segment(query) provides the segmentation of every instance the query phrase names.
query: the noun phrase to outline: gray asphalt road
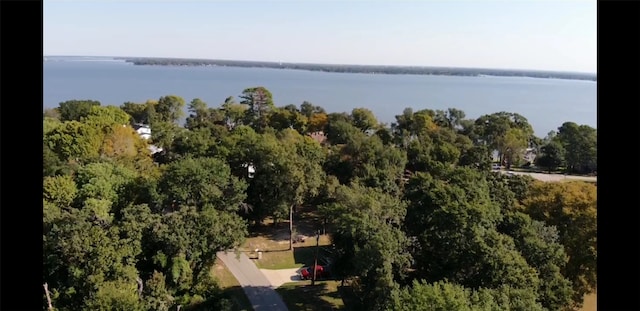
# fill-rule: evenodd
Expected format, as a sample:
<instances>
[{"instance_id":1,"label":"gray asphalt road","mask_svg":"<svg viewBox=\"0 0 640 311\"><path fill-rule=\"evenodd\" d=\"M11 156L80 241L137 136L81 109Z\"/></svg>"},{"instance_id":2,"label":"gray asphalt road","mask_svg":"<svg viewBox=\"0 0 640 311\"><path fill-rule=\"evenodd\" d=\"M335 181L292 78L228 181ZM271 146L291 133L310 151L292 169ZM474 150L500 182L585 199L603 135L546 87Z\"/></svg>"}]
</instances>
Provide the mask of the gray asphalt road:
<instances>
[{"instance_id":1,"label":"gray asphalt road","mask_svg":"<svg viewBox=\"0 0 640 311\"><path fill-rule=\"evenodd\" d=\"M566 180L579 180L593 182L597 182L597 177L574 176L570 175L556 174L547 174L539 173L521 172L507 171L501 170L500 172L504 174L525 175L529 175L535 179L547 182L552 182Z\"/></svg>"},{"instance_id":2,"label":"gray asphalt road","mask_svg":"<svg viewBox=\"0 0 640 311\"><path fill-rule=\"evenodd\" d=\"M287 307L279 294L274 290L266 277L244 253L240 253L239 257L232 251L226 252L218 252L217 256L227 267L236 278L242 287L253 307L255 311L269 310L282 311L288 311Z\"/></svg>"}]
</instances>

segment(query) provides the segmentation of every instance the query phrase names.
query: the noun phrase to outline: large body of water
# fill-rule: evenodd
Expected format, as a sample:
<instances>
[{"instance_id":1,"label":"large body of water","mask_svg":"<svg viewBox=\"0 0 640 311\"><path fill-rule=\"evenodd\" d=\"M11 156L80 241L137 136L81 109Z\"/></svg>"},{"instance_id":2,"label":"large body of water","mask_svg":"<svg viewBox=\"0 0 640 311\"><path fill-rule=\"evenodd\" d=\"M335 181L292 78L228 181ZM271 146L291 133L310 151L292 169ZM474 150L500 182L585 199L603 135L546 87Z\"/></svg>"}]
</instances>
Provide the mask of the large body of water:
<instances>
[{"instance_id":1,"label":"large body of water","mask_svg":"<svg viewBox=\"0 0 640 311\"><path fill-rule=\"evenodd\" d=\"M510 77L480 77L364 74L350 73L336 73L258 68L159 66L135 66L129 63L107 59L60 58L54 61L48 60L44 62L44 108L57 107L60 102L75 99L99 100L103 105L120 105L127 101L141 102L167 95L178 95L188 102L197 97L214 107L221 105L228 96L238 97L246 87L263 86L271 91L277 106L292 104L299 106L304 100L320 106L329 112L350 112L353 108L364 107L372 110L381 122L391 123L405 108L443 110L451 107L463 110L468 118L476 118L482 115L503 111L519 113L528 119L538 137L543 137L566 121L589 125L595 128L597 124L597 93L596 82L590 81Z\"/></svg>"}]
</instances>

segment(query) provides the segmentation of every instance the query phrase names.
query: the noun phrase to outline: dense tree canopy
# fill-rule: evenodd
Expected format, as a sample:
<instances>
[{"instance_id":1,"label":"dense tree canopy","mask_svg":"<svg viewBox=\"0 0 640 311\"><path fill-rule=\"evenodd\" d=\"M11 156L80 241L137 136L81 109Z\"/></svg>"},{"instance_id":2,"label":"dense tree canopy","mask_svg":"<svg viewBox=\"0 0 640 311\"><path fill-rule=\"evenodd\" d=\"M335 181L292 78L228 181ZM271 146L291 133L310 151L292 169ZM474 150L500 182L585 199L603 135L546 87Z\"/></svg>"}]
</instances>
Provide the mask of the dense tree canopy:
<instances>
[{"instance_id":1,"label":"dense tree canopy","mask_svg":"<svg viewBox=\"0 0 640 311\"><path fill-rule=\"evenodd\" d=\"M275 224L288 221L291 247L299 208L310 208L318 217L317 228L324 228L331 238L332 273L355 293L354 309L381 310L567 310L580 305L583 295L594 291L597 281L596 185L583 182L543 183L526 176L502 174L491 169L494 151L508 168L518 167L527 147L538 153L534 165L546 171L596 173L597 137L595 128L567 121L544 139L536 137L526 118L516 113L499 112L468 120L462 110L404 109L390 126L380 123L371 110L359 107L349 112L329 112L309 102L276 106L271 91L261 86L243 89L237 98L229 96L216 108L195 97L189 103L175 94L142 103L125 102L122 106L102 106L95 100L70 100L43 114L43 271L55 310L167 310L203 308L234 310L234 303L225 299L210 272L216 252L241 246L253 225L270 218ZM151 126L151 140L145 140L133 129L139 122ZM164 149L152 155L150 145Z\"/></svg>"},{"instance_id":2,"label":"dense tree canopy","mask_svg":"<svg viewBox=\"0 0 640 311\"><path fill-rule=\"evenodd\" d=\"M559 241L564 247L568 256L568 262L561 273L572 282L575 295L574 300L579 302L582 296L592 291L596 287L597 273L597 196L596 185L584 182L546 183L536 182L530 190L528 198L524 200L524 212L530 214L532 218L557 228L559 236Z\"/></svg>"},{"instance_id":3,"label":"dense tree canopy","mask_svg":"<svg viewBox=\"0 0 640 311\"><path fill-rule=\"evenodd\" d=\"M92 107L96 106L100 106L100 102L92 100L69 100L59 104L59 106L57 109L59 113L61 121L80 121L81 118L87 116L91 111Z\"/></svg>"}]
</instances>

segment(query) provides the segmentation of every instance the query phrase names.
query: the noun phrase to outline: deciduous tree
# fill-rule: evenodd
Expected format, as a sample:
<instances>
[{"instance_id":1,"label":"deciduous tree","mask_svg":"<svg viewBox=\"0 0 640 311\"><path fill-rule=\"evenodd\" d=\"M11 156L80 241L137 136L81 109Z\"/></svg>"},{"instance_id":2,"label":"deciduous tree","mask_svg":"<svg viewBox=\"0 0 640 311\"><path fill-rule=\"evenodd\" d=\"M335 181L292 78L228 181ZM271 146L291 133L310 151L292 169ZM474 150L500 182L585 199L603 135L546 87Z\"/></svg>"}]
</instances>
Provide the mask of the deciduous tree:
<instances>
[{"instance_id":1,"label":"deciduous tree","mask_svg":"<svg viewBox=\"0 0 640 311\"><path fill-rule=\"evenodd\" d=\"M207 205L211 205L220 210L236 212L246 197L245 190L247 186L245 182L232 175L230 168L224 161L214 158L185 158L169 164L160 181L159 186L160 191L165 197L165 206L178 208L182 206L194 206L201 210Z\"/></svg>"},{"instance_id":2,"label":"deciduous tree","mask_svg":"<svg viewBox=\"0 0 640 311\"><path fill-rule=\"evenodd\" d=\"M184 114L183 109L185 105L185 100L181 97L174 95L161 96L154 106L154 112L152 116L152 124L156 121L166 122L173 123L179 120Z\"/></svg>"},{"instance_id":3,"label":"deciduous tree","mask_svg":"<svg viewBox=\"0 0 640 311\"><path fill-rule=\"evenodd\" d=\"M337 258L332 271L342 278L356 277L359 281L355 287L359 301L360 307L369 310L386 310L391 306L393 293L397 288L396 277L401 278L405 275L411 259L408 250L409 241L401 229L406 211L405 204L398 199L377 189L365 187L354 183L351 187L345 186L340 186L336 194L337 198L336 203L332 204L329 210L334 228L332 239L337 251Z\"/></svg>"},{"instance_id":4,"label":"deciduous tree","mask_svg":"<svg viewBox=\"0 0 640 311\"><path fill-rule=\"evenodd\" d=\"M351 113L351 120L353 125L357 128L364 132L370 129L376 129L378 126L378 122L375 116L371 110L364 108L354 108Z\"/></svg>"},{"instance_id":5,"label":"deciduous tree","mask_svg":"<svg viewBox=\"0 0 640 311\"><path fill-rule=\"evenodd\" d=\"M98 129L77 121L67 121L62 124L45 135L44 140L48 147L58 155L62 161L74 160L78 162L88 162L93 161L98 158L100 149L103 141L103 133Z\"/></svg>"},{"instance_id":6,"label":"deciduous tree","mask_svg":"<svg viewBox=\"0 0 640 311\"><path fill-rule=\"evenodd\" d=\"M100 106L100 102L93 100L68 100L59 104L58 110L60 114L61 121L80 121L82 117L87 116L90 112L92 107L96 106Z\"/></svg>"},{"instance_id":7,"label":"deciduous tree","mask_svg":"<svg viewBox=\"0 0 640 311\"><path fill-rule=\"evenodd\" d=\"M597 278L597 197L596 186L587 182L573 181L572 182L552 183L536 182L532 187L528 196L524 201L524 212L530 215L535 220L543 221L547 224L557 228L560 236L559 241L564 247L569 259L561 273L573 283L574 301L578 304L582 304L582 297L595 289Z\"/></svg>"},{"instance_id":8,"label":"deciduous tree","mask_svg":"<svg viewBox=\"0 0 640 311\"><path fill-rule=\"evenodd\" d=\"M564 159L565 151L563 145L556 141L552 141L541 147L542 154L536 158L536 164L539 166L547 169L549 173L555 170L564 165L565 160Z\"/></svg>"}]
</instances>

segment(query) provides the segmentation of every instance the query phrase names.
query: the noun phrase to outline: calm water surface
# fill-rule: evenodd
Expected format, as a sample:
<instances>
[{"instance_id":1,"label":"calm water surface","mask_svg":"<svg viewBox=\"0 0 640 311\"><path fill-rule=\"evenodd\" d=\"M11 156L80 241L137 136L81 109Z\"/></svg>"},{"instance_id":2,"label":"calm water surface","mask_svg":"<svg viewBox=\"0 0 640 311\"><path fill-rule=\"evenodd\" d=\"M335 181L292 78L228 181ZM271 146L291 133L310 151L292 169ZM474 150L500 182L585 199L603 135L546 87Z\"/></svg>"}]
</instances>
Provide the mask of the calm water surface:
<instances>
[{"instance_id":1,"label":"calm water surface","mask_svg":"<svg viewBox=\"0 0 640 311\"><path fill-rule=\"evenodd\" d=\"M348 112L357 107L365 107L373 111L381 122L391 123L407 106L416 110L457 108L464 111L468 118L476 118L482 115L502 111L519 113L528 119L539 137L543 137L566 121L597 127L596 82L588 81L507 77L477 77L363 74L349 73L335 73L259 68L152 66L135 66L129 63L102 59L86 60L44 61L44 108L57 107L60 102L73 99L87 99L98 100L104 105L120 105L126 101L141 102L167 95L179 95L188 102L195 98L200 98L211 106L219 106L229 95L237 98L246 87L263 86L271 91L277 106L292 104L299 106L304 100L323 107L329 112Z\"/></svg>"}]
</instances>

